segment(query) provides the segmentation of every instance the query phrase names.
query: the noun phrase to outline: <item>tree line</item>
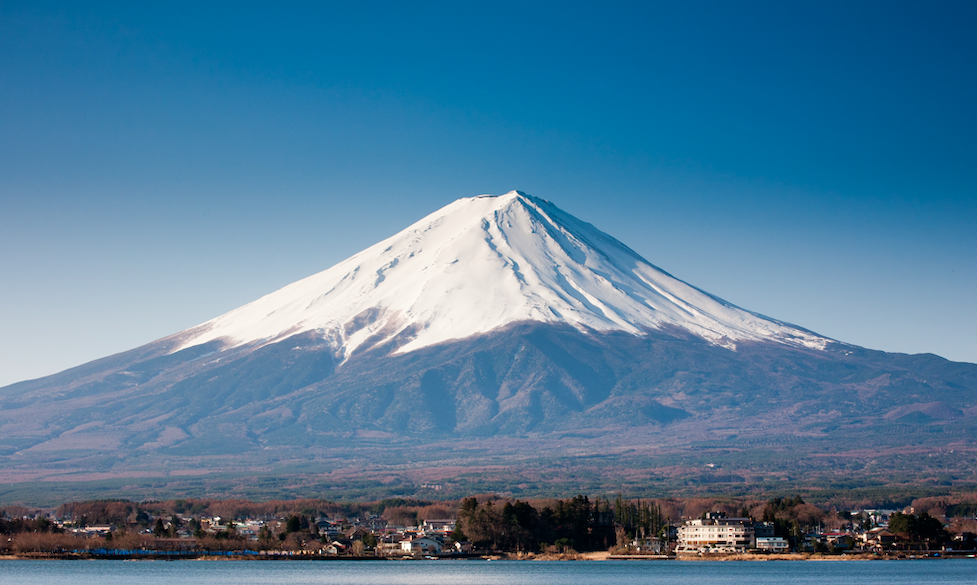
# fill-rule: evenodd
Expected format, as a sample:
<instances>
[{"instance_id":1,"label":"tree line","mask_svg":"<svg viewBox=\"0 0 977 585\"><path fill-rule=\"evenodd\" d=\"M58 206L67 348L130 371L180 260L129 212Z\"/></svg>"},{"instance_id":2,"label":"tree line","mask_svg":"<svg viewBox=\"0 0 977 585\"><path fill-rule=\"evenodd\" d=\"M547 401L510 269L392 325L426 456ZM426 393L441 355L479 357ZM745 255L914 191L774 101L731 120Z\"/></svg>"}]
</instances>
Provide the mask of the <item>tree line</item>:
<instances>
[{"instance_id":1,"label":"tree line","mask_svg":"<svg viewBox=\"0 0 977 585\"><path fill-rule=\"evenodd\" d=\"M805 502L800 496L774 498L766 500L747 498L665 498L657 500L633 500L580 495L567 499L523 500L484 495L461 500L436 502L399 498L363 503L340 503L317 499L259 502L240 500L193 499L139 502L124 500L99 500L65 503L54 513L67 529L96 525L112 525L112 532L98 538L108 545L134 548L151 546L158 548L190 546L191 538L176 538L190 535L201 549L230 550L250 546L247 536L238 532L240 519L265 519L257 538L260 548L296 550L327 542L325 534L320 534L317 523L325 517L340 523L341 532L382 519L390 527L410 527L429 519L458 519L454 540L472 542L477 550L520 551L524 552L605 550L638 540L662 535L669 522L676 523L713 511L772 523L777 534L798 547L807 533L873 528L868 515L832 510ZM914 513L894 513L887 529L896 535L895 548L972 547L977 527L977 493L950 497L913 500ZM0 508L0 550L20 542L23 549L38 550L56 542L65 546L78 540L49 518L48 512L16 506ZM347 538L368 548L377 542L373 535L359 534ZM218 530L202 528L205 517L221 516Z\"/></svg>"},{"instance_id":2,"label":"tree line","mask_svg":"<svg viewBox=\"0 0 977 585\"><path fill-rule=\"evenodd\" d=\"M611 546L623 544L619 540L637 537L657 536L667 523L658 504L641 500L628 502L619 496L613 504L607 499L599 497L593 500L583 494L572 498L534 506L528 502L518 500L501 503L490 500L481 503L475 498L465 498L459 507L456 540L467 539L478 549L537 552L551 546L559 550L573 549L579 551L607 550Z\"/></svg>"}]
</instances>

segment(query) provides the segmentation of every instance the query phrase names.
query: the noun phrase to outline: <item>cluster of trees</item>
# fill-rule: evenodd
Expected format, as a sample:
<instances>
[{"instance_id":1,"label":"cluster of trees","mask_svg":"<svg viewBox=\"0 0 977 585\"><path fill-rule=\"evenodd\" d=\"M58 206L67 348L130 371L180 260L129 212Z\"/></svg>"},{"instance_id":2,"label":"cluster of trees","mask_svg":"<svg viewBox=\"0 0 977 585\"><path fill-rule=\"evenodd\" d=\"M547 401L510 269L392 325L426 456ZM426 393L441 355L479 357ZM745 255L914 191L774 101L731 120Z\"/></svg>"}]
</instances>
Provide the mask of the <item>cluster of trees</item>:
<instances>
[{"instance_id":1,"label":"cluster of trees","mask_svg":"<svg viewBox=\"0 0 977 585\"><path fill-rule=\"evenodd\" d=\"M806 502L799 496L783 498L777 497L766 502L759 517L761 521L774 524L775 536L782 537L788 541L792 548L798 544L798 540L803 533L813 531L824 526L827 515L824 511Z\"/></svg>"},{"instance_id":2,"label":"cluster of trees","mask_svg":"<svg viewBox=\"0 0 977 585\"><path fill-rule=\"evenodd\" d=\"M180 499L161 501L134 502L127 500L96 500L66 503L57 508L56 515L62 518L70 518L78 526L98 524L136 524L151 517L172 517L178 515L197 517L248 518L280 518L290 516L320 517L331 516L354 518L364 518L373 515L389 517L393 520L415 523L418 517L446 517L453 514L453 507L446 503L399 498L363 503L339 503L321 499L276 500L257 502L239 499ZM11 515L22 515L28 513L25 508L22 514L18 512Z\"/></svg>"},{"instance_id":3,"label":"cluster of trees","mask_svg":"<svg viewBox=\"0 0 977 585\"><path fill-rule=\"evenodd\" d=\"M951 541L951 537L940 520L931 516L926 512L915 514L906 514L897 512L890 515L888 530L894 534L910 547L917 545L922 549L934 549L947 544Z\"/></svg>"},{"instance_id":4,"label":"cluster of trees","mask_svg":"<svg viewBox=\"0 0 977 585\"><path fill-rule=\"evenodd\" d=\"M149 523L149 516L145 508L152 508L152 503L140 504L126 500L92 500L94 501L72 502L63 504L58 508L56 515L61 518L71 518L73 523L78 527L103 524L110 524L123 525L131 523L146 527Z\"/></svg>"},{"instance_id":5,"label":"cluster of trees","mask_svg":"<svg viewBox=\"0 0 977 585\"><path fill-rule=\"evenodd\" d=\"M500 503L489 500L481 503L475 498L464 498L458 511L458 529L454 537L458 540L470 540L476 548L498 550L527 551L539 551L551 545L563 550L573 549L581 551L606 550L622 538L657 535L667 523L658 504L644 501L626 501L618 497L613 506L609 500L599 497L592 501L587 496L579 495L570 499L534 505L521 501Z\"/></svg>"},{"instance_id":6,"label":"cluster of trees","mask_svg":"<svg viewBox=\"0 0 977 585\"><path fill-rule=\"evenodd\" d=\"M945 515L949 517L968 517L972 518L977 517L977 502L966 502L966 501L953 504L947 505L945 509Z\"/></svg>"},{"instance_id":7,"label":"cluster of trees","mask_svg":"<svg viewBox=\"0 0 977 585\"><path fill-rule=\"evenodd\" d=\"M664 527L668 524L669 520L663 513L661 504L644 500L631 501L625 500L619 495L616 499L614 505L615 521L618 527L628 536L641 538L660 535Z\"/></svg>"},{"instance_id":8,"label":"cluster of trees","mask_svg":"<svg viewBox=\"0 0 977 585\"><path fill-rule=\"evenodd\" d=\"M64 532L58 526L45 517L41 516L33 518L16 517L8 518L4 515L0 513L0 533L5 535L23 533L59 533Z\"/></svg>"},{"instance_id":9,"label":"cluster of trees","mask_svg":"<svg viewBox=\"0 0 977 585\"><path fill-rule=\"evenodd\" d=\"M795 539L801 532L801 525L793 511L796 507L805 504L799 495L793 498L774 498L767 503L763 510L762 521L772 523L775 528L775 536L779 536L788 540L792 547L796 544Z\"/></svg>"}]
</instances>

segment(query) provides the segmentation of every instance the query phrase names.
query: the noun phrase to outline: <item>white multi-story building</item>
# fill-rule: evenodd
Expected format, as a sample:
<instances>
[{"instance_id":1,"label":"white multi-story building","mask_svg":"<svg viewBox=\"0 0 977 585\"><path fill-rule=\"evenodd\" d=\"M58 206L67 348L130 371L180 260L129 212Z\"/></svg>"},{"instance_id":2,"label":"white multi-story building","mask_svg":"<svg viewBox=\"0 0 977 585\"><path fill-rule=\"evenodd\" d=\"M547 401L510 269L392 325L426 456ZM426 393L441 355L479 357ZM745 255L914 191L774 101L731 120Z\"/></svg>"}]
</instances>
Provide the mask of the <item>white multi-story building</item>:
<instances>
[{"instance_id":1,"label":"white multi-story building","mask_svg":"<svg viewBox=\"0 0 977 585\"><path fill-rule=\"evenodd\" d=\"M746 518L726 518L724 514L718 512L707 514L704 518L688 521L678 529L678 545L676 549L676 553L727 553L744 552L755 547L755 536L752 519Z\"/></svg>"}]
</instances>

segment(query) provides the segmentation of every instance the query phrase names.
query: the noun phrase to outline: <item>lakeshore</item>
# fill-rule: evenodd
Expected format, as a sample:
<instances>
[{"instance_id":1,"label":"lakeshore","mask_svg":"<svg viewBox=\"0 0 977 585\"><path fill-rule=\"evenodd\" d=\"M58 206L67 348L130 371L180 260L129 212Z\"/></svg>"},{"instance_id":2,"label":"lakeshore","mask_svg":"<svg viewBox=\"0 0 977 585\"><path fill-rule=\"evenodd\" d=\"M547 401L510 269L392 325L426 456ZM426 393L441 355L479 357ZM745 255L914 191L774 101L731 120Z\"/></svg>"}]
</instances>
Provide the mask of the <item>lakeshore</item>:
<instances>
[{"instance_id":1,"label":"lakeshore","mask_svg":"<svg viewBox=\"0 0 977 585\"><path fill-rule=\"evenodd\" d=\"M155 561L288 561L303 562L312 561L353 562L376 561L415 562L430 561L525 561L548 562L566 561L587 562L622 561L753 562L832 561L868 561L977 559L973 551L918 551L914 553L883 554L871 553L832 554L812 553L743 553L700 555L667 555L617 554L610 551L555 553L523 553L444 555L417 557L338 556L302 554L283 554L279 551L256 551L232 554L217 554L207 551L187 551L179 555L169 554L165 551L142 551L136 554L113 554L112 550L104 553L79 552L63 553L33 553L9 555L0 555L0 561L90 561L94 560Z\"/></svg>"}]
</instances>

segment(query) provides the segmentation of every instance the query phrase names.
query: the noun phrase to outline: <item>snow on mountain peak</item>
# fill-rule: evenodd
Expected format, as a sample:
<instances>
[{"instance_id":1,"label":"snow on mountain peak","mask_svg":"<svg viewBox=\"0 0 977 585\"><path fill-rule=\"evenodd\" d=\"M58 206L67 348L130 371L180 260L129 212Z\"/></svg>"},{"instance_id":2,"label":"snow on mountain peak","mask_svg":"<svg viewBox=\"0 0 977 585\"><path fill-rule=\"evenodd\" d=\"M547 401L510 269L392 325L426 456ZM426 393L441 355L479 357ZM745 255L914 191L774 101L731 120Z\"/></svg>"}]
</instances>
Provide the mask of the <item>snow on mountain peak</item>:
<instances>
[{"instance_id":1,"label":"snow on mountain peak","mask_svg":"<svg viewBox=\"0 0 977 585\"><path fill-rule=\"evenodd\" d=\"M745 311L681 281L655 267L620 242L544 200L514 190L503 194L459 199L387 239L322 272L296 282L183 333L180 349L220 339L229 347L276 342L296 334L313 331L331 344L339 356L396 340L399 354L493 330L520 321L565 323L583 330L621 331L639 335L645 330L677 325L713 343L733 349L738 340L764 340L823 349L828 340L815 334Z\"/></svg>"}]
</instances>

